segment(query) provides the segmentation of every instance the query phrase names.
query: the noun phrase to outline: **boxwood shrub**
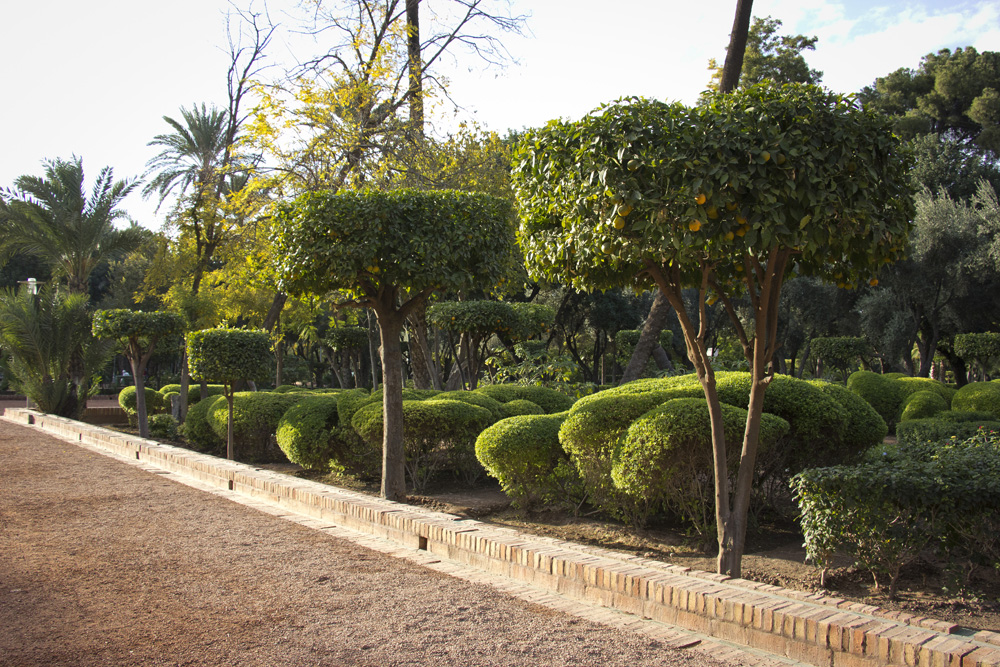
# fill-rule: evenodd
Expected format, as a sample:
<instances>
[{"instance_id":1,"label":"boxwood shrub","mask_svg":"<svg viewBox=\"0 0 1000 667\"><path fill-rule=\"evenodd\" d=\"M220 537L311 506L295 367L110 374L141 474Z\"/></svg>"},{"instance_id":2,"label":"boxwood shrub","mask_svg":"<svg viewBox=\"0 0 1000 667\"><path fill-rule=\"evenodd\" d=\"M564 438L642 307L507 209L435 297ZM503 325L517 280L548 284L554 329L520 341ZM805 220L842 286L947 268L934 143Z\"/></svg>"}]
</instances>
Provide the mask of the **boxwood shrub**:
<instances>
[{"instance_id":1,"label":"boxwood shrub","mask_svg":"<svg viewBox=\"0 0 1000 667\"><path fill-rule=\"evenodd\" d=\"M519 399L528 400L540 406L548 414L554 414L568 410L574 404L574 399L556 390L539 386L528 386L509 384L480 386L476 391L503 403Z\"/></svg>"},{"instance_id":2,"label":"boxwood shrub","mask_svg":"<svg viewBox=\"0 0 1000 667\"><path fill-rule=\"evenodd\" d=\"M178 432L178 422L171 414L155 414L150 416L149 421L149 428L150 436L154 438L173 440L177 438Z\"/></svg>"},{"instance_id":3,"label":"boxwood shrub","mask_svg":"<svg viewBox=\"0 0 1000 667\"><path fill-rule=\"evenodd\" d=\"M966 412L988 412L995 418L1000 419L1000 383L984 382L979 382L968 384L959 389L952 400L952 410Z\"/></svg>"},{"instance_id":4,"label":"boxwood shrub","mask_svg":"<svg viewBox=\"0 0 1000 667\"><path fill-rule=\"evenodd\" d=\"M505 416L532 415L542 415L546 412L537 404L524 399L516 399L501 405Z\"/></svg>"},{"instance_id":5,"label":"boxwood shrub","mask_svg":"<svg viewBox=\"0 0 1000 667\"><path fill-rule=\"evenodd\" d=\"M933 391L922 390L909 394L903 401L897 429L897 436L900 424L910 420L931 418L935 415L948 409L948 402L938 393Z\"/></svg>"},{"instance_id":6,"label":"boxwood shrub","mask_svg":"<svg viewBox=\"0 0 1000 667\"><path fill-rule=\"evenodd\" d=\"M451 400L431 400L425 401L403 400L403 435L406 458L405 467L413 489L419 493L425 491L429 482L438 471L451 468L468 482L474 482L484 471L475 456L475 442L479 434L494 422L493 417L489 410L469 403ZM383 416L381 403L371 403L360 408L353 415L351 425L360 437L373 446L381 445L383 434Z\"/></svg>"},{"instance_id":7,"label":"boxwood shrub","mask_svg":"<svg viewBox=\"0 0 1000 667\"><path fill-rule=\"evenodd\" d=\"M897 382L890 376L882 375L869 371L857 371L848 377L847 388L859 395L869 403L883 419L892 433L898 417L903 400L908 392L903 385Z\"/></svg>"},{"instance_id":8,"label":"boxwood shrub","mask_svg":"<svg viewBox=\"0 0 1000 667\"><path fill-rule=\"evenodd\" d=\"M809 382L838 402L846 412L847 418L841 439L843 447L830 463L849 463L858 458L868 449L881 443L889 432L885 422L868 402L842 385L818 380Z\"/></svg>"},{"instance_id":9,"label":"boxwood shrub","mask_svg":"<svg viewBox=\"0 0 1000 667\"><path fill-rule=\"evenodd\" d=\"M209 396L206 400L198 402L191 406L182 427L182 434L192 448L200 452L217 454L225 451L225 440L216 435L209 422L208 415L210 410L213 410L217 403L228 409L224 396L220 395Z\"/></svg>"},{"instance_id":10,"label":"boxwood shrub","mask_svg":"<svg viewBox=\"0 0 1000 667\"><path fill-rule=\"evenodd\" d=\"M136 388L133 386L123 388L119 393L118 398L119 403L127 417L130 425L134 428L138 426L138 417L136 401ZM144 392L146 400L147 410L150 414L162 411L164 406L163 397L159 392L150 388L145 388Z\"/></svg>"},{"instance_id":11,"label":"boxwood shrub","mask_svg":"<svg viewBox=\"0 0 1000 667\"><path fill-rule=\"evenodd\" d=\"M233 399L233 430L234 456L240 460L255 462L278 462L286 460L282 452L272 442L280 419L291 406L309 395L297 392L284 393L262 392L237 392ZM214 403L207 416L209 425L222 442L226 440L228 421L228 404L223 400Z\"/></svg>"},{"instance_id":12,"label":"boxwood shrub","mask_svg":"<svg viewBox=\"0 0 1000 667\"><path fill-rule=\"evenodd\" d=\"M491 414L495 422L508 416L504 404L488 396L477 391L471 391L457 390L455 391L441 392L429 397L424 400L453 400L468 403L488 410Z\"/></svg>"},{"instance_id":13,"label":"boxwood shrub","mask_svg":"<svg viewBox=\"0 0 1000 667\"><path fill-rule=\"evenodd\" d=\"M651 511L656 511L665 506L685 520L704 538L709 536L715 523L712 433L707 402L704 398L679 398L668 401L646 413L631 423L613 464L612 479L615 486L631 503L627 505L631 521L637 525L643 525ZM789 422L764 412L761 419L759 451L763 457L789 430ZM723 426L727 442L736 443L742 441L747 415L744 409L722 403ZM734 480L738 470L740 447L730 445L727 449L730 473Z\"/></svg>"},{"instance_id":14,"label":"boxwood shrub","mask_svg":"<svg viewBox=\"0 0 1000 667\"><path fill-rule=\"evenodd\" d=\"M987 432L1000 432L1000 421L990 420L958 421L939 418L942 413L938 413L934 418L910 420L897 425L897 442L900 447L913 446L928 442L939 443L946 441L952 438L963 440L976 436L981 429Z\"/></svg>"},{"instance_id":15,"label":"boxwood shrub","mask_svg":"<svg viewBox=\"0 0 1000 667\"><path fill-rule=\"evenodd\" d=\"M349 425L339 424L338 397L334 394L320 394L305 397L288 409L279 421L276 432L277 443L289 460L308 469L344 472L366 478L377 477L381 462L380 449L362 440Z\"/></svg>"},{"instance_id":16,"label":"boxwood shrub","mask_svg":"<svg viewBox=\"0 0 1000 667\"><path fill-rule=\"evenodd\" d=\"M476 441L475 449L477 457L489 475L497 479L517 510L524 511L539 503L578 504L584 497L582 485L576 472L559 442L559 428L569 413L564 412L553 415L536 414L515 416L500 421L481 432Z\"/></svg>"}]
</instances>

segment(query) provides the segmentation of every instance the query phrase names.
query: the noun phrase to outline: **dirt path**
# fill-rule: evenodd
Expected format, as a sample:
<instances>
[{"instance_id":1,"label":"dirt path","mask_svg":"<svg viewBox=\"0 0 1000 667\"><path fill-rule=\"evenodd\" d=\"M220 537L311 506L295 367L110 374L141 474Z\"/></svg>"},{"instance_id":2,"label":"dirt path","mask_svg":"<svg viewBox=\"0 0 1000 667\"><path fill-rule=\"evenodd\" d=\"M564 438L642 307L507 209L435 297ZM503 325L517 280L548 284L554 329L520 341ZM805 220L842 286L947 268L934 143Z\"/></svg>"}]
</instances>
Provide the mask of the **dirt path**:
<instances>
[{"instance_id":1,"label":"dirt path","mask_svg":"<svg viewBox=\"0 0 1000 667\"><path fill-rule=\"evenodd\" d=\"M24 427L0 420L0 630L0 665L20 667L66 665L304 666L309 665L518 665L696 665L713 666L707 658L666 648L650 638L601 626L522 601L482 586L460 581L186 487Z\"/></svg>"}]
</instances>

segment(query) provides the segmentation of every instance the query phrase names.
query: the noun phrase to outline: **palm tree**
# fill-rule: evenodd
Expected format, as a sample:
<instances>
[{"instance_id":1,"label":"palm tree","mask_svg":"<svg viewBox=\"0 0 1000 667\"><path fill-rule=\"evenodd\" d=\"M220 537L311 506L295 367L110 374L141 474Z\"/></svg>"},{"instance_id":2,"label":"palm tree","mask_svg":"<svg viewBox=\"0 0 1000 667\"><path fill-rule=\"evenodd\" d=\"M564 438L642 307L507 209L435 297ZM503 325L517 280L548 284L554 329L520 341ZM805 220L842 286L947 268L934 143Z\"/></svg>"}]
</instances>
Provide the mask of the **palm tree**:
<instances>
[{"instance_id":1,"label":"palm tree","mask_svg":"<svg viewBox=\"0 0 1000 667\"><path fill-rule=\"evenodd\" d=\"M91 334L91 317L87 307L89 298L83 293L63 291L47 284L35 295L26 285L17 290L0 290L0 342L7 354L12 383L20 389L44 412L77 419L84 407L94 378L107 361L111 351L111 342L98 340Z\"/></svg>"},{"instance_id":2,"label":"palm tree","mask_svg":"<svg viewBox=\"0 0 1000 667\"><path fill-rule=\"evenodd\" d=\"M51 266L54 277L66 280L70 289L75 292L86 292L91 274L100 263L113 260L138 247L143 237L143 230L134 223L123 229L115 229L114 222L129 217L117 206L138 185L135 180L114 181L112 168L102 169L89 197L84 189L84 172L81 158L75 156L69 160L56 159L44 161L45 175L41 177L23 175L15 180L13 190L0 191L0 264L16 254L34 255Z\"/></svg>"},{"instance_id":3,"label":"palm tree","mask_svg":"<svg viewBox=\"0 0 1000 667\"><path fill-rule=\"evenodd\" d=\"M227 165L230 139L228 113L202 104L200 109L194 104L191 110L180 109L183 123L167 116L162 117L174 130L171 134L159 134L147 145L164 147L162 151L147 163L147 176L155 174L143 189L143 197L158 194L160 206L176 187L181 195L194 185L197 194L206 195L219 187L220 173Z\"/></svg>"}]
</instances>

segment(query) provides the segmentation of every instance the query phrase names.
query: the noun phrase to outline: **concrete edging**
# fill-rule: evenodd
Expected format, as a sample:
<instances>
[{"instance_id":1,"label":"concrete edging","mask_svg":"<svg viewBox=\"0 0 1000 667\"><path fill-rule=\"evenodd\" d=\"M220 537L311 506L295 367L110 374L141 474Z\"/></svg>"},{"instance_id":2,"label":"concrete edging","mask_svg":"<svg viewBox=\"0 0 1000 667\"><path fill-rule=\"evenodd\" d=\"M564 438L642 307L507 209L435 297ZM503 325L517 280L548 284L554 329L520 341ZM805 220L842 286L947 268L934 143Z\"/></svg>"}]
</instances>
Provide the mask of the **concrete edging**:
<instances>
[{"instance_id":1,"label":"concrete edging","mask_svg":"<svg viewBox=\"0 0 1000 667\"><path fill-rule=\"evenodd\" d=\"M817 666L828 667L872 667L891 664L908 667L1000 667L1000 632L965 630L955 625L902 612L886 612L876 607L703 572L597 548L531 535L443 513L428 511L198 453L82 423L21 408L5 409L4 418L95 446L207 484L265 500L293 511L362 533L368 534L571 598L586 601Z\"/></svg>"}]
</instances>

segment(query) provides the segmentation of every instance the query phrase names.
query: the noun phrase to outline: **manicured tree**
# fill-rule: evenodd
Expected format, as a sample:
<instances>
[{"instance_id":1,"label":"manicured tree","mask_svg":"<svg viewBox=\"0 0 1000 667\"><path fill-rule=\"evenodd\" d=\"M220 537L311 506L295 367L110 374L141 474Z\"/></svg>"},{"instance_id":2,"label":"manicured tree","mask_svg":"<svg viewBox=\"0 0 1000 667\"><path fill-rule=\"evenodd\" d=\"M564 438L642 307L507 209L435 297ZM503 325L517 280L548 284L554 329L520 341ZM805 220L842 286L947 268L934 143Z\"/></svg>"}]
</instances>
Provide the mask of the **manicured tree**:
<instances>
[{"instance_id":1,"label":"manicured tree","mask_svg":"<svg viewBox=\"0 0 1000 667\"><path fill-rule=\"evenodd\" d=\"M1000 333L972 333L955 335L954 350L956 355L967 362L974 362L980 366L981 374L981 379L985 380L986 373L990 368L990 362L1000 358Z\"/></svg>"},{"instance_id":2,"label":"manicured tree","mask_svg":"<svg viewBox=\"0 0 1000 667\"><path fill-rule=\"evenodd\" d=\"M811 355L822 363L825 363L839 371L846 377L851 366L855 366L869 356L872 352L870 344L863 338L845 336L843 337L824 337L814 338L810 341Z\"/></svg>"},{"instance_id":3,"label":"manicured tree","mask_svg":"<svg viewBox=\"0 0 1000 667\"><path fill-rule=\"evenodd\" d=\"M130 363L135 383L137 416L140 436L145 438L149 436L148 415L144 387L144 375L148 362L154 351L156 345L162 338L182 333L186 324L180 314L168 312L144 312L125 309L98 310L94 315L92 330L95 337L116 340L122 347L122 351Z\"/></svg>"},{"instance_id":4,"label":"manicured tree","mask_svg":"<svg viewBox=\"0 0 1000 667\"><path fill-rule=\"evenodd\" d=\"M271 341L267 332L254 330L218 328L187 333L187 354L191 377L197 380L222 383L228 405L227 456L231 461L234 457L233 444L233 386L239 380L262 381L270 376L270 359Z\"/></svg>"},{"instance_id":5,"label":"manicured tree","mask_svg":"<svg viewBox=\"0 0 1000 667\"><path fill-rule=\"evenodd\" d=\"M463 382L467 389L474 390L478 387L478 378L485 345L493 335L508 335L519 326L518 317L511 305L505 302L481 300L439 302L428 308L427 315L428 323L451 334L453 343L455 334L459 337L458 343L459 351L454 354L460 373L463 360L467 372Z\"/></svg>"},{"instance_id":6,"label":"manicured tree","mask_svg":"<svg viewBox=\"0 0 1000 667\"><path fill-rule=\"evenodd\" d=\"M403 190L386 193L309 193L275 211L279 230L275 241L284 290L293 292L338 293L341 306L369 307L375 311L381 335L381 359L384 377L383 407L384 411L382 496L392 500L405 500L402 395L402 359L400 336L405 318L434 291L489 290L506 276L515 256L512 212L508 202L484 195L449 191L425 192Z\"/></svg>"},{"instance_id":7,"label":"manicured tree","mask_svg":"<svg viewBox=\"0 0 1000 667\"><path fill-rule=\"evenodd\" d=\"M712 95L696 108L645 100L628 100L606 107L576 123L554 122L525 136L516 155L513 177L521 214L520 240L531 275L586 289L656 286L678 314L688 353L707 399L712 423L719 572L739 577L757 450L764 393L772 377L780 292L786 274L816 275L850 287L872 279L877 268L901 257L912 211L906 160L883 118L860 108L854 101L809 85L759 85L728 94ZM739 336L753 376L736 488L730 495L725 438L715 376L706 347L706 306L721 299ZM739 319L732 299L740 294L747 297L750 320ZM682 297L682 289L696 287L698 297L690 311Z\"/></svg>"}]
</instances>

